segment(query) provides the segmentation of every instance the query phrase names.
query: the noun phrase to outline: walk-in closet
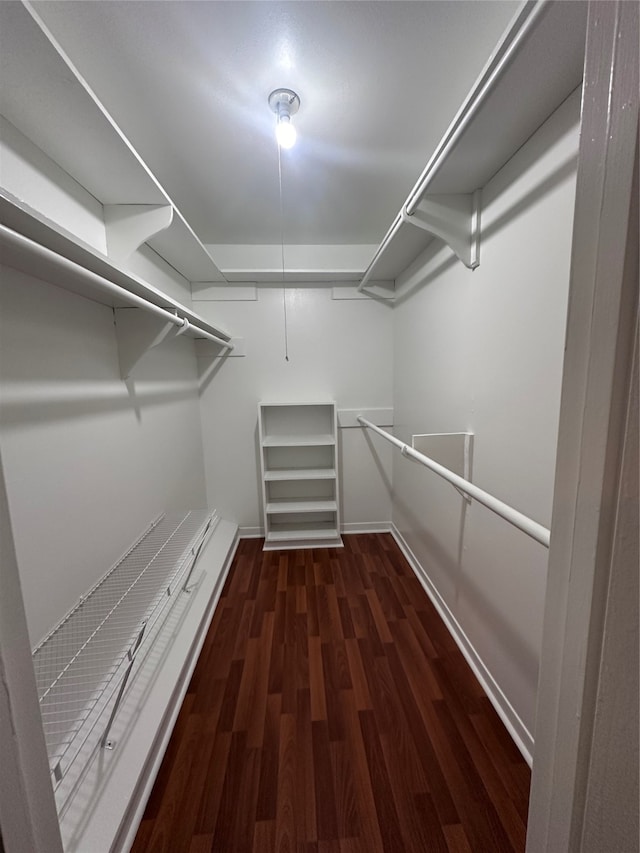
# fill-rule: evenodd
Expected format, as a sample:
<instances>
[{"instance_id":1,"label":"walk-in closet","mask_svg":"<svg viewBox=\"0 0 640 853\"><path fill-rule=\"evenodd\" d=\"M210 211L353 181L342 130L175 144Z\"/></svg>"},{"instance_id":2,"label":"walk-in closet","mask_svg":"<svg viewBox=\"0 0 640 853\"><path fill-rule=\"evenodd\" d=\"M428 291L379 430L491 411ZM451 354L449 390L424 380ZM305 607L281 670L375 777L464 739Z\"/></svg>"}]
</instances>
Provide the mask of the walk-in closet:
<instances>
[{"instance_id":1,"label":"walk-in closet","mask_svg":"<svg viewBox=\"0 0 640 853\"><path fill-rule=\"evenodd\" d=\"M388 851L633 853L638 839L638 3L621 0L304 0L6 0L0 4L0 837L2 853L114 853L121 851L377 853Z\"/></svg>"}]
</instances>

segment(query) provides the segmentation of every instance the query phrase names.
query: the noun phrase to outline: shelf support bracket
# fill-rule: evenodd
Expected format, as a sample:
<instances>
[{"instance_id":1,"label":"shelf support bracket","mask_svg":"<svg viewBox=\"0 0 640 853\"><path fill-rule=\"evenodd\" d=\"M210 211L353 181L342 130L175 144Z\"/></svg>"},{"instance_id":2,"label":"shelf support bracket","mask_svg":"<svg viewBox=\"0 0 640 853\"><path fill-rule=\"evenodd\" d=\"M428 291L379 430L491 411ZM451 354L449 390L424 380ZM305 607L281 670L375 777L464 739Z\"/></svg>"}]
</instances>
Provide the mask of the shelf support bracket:
<instances>
[{"instance_id":1,"label":"shelf support bracket","mask_svg":"<svg viewBox=\"0 0 640 853\"><path fill-rule=\"evenodd\" d=\"M479 264L481 189L469 194L433 194L422 199L410 215L404 207L402 214L403 221L418 227L443 240L469 269L475 269Z\"/></svg>"},{"instance_id":2,"label":"shelf support bracket","mask_svg":"<svg viewBox=\"0 0 640 853\"><path fill-rule=\"evenodd\" d=\"M115 748L115 742L108 737L114 720L121 702L132 668L134 664L136 655L143 638L147 622L144 620L134 643L128 651L127 655L129 662L123 678L106 727L101 740L101 747L111 750Z\"/></svg>"},{"instance_id":3,"label":"shelf support bracket","mask_svg":"<svg viewBox=\"0 0 640 853\"><path fill-rule=\"evenodd\" d=\"M159 345L170 336L174 336L181 330L176 325L170 322L149 314L138 308L115 308L114 310L121 379L126 380L147 351Z\"/></svg>"},{"instance_id":4,"label":"shelf support bracket","mask_svg":"<svg viewBox=\"0 0 640 853\"><path fill-rule=\"evenodd\" d=\"M106 235L107 253L108 257L116 263L124 261L142 244L171 225L173 218L173 207L169 205L116 204L107 204L103 206Z\"/></svg>"}]
</instances>

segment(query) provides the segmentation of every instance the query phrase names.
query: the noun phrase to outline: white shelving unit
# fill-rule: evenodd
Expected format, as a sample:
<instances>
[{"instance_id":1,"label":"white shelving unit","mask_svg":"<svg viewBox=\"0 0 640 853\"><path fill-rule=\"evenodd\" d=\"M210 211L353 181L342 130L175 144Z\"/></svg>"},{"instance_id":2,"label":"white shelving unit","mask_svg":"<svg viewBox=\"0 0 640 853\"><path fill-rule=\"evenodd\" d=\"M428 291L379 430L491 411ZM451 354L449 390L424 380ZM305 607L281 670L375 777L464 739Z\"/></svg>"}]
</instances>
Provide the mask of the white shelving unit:
<instances>
[{"instance_id":1,"label":"white shelving unit","mask_svg":"<svg viewBox=\"0 0 640 853\"><path fill-rule=\"evenodd\" d=\"M311 402L307 403L259 403L258 415L262 482L263 513L265 536L265 550L293 548L341 546L338 477L337 422L336 406L334 402Z\"/></svg>"},{"instance_id":2,"label":"white shelving unit","mask_svg":"<svg viewBox=\"0 0 640 853\"><path fill-rule=\"evenodd\" d=\"M480 262L482 188L581 83L583 74L587 10L585 0L530 0L524 3L510 24L383 239L359 286L360 291L379 281L396 281L417 262L434 238L442 239L468 268L474 269Z\"/></svg>"}]
</instances>

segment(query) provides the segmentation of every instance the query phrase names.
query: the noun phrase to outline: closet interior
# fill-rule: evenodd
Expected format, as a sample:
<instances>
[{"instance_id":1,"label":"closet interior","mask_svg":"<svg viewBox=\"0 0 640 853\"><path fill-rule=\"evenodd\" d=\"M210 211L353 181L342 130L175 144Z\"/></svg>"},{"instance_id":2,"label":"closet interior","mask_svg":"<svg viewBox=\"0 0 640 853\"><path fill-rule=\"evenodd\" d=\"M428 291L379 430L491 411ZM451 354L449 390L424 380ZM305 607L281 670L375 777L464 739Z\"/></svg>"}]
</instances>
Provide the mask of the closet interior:
<instances>
[{"instance_id":1,"label":"closet interior","mask_svg":"<svg viewBox=\"0 0 640 853\"><path fill-rule=\"evenodd\" d=\"M383 239L376 234L356 272L307 270L304 276L274 263L255 265L252 279L239 281L223 247L202 240L106 106L65 20L64 4L2 3L0 245L2 268L2 458L11 536L19 587L12 604L24 610L42 722L33 748L43 742L65 850L125 849L136 828L240 537L262 536L265 549L341 547L343 534L391 530L522 752L531 762L547 549L436 478L387 444L372 439L359 417L417 451L427 446L445 466L450 452L429 437L456 435L463 476L530 518L549 534L566 314L587 3L546 2L517 4L509 22L463 101ZM290 360L283 359L283 309Z\"/></svg>"}]
</instances>

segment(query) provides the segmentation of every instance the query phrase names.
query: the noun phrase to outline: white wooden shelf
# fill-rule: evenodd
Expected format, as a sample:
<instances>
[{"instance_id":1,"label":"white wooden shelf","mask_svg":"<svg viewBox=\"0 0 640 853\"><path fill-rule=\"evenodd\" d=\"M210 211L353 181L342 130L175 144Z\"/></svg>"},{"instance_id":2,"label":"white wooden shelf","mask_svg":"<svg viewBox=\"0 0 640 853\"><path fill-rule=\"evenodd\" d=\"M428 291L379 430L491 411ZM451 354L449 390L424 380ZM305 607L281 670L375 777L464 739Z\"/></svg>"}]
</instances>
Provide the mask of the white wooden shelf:
<instances>
[{"instance_id":1,"label":"white wooden shelf","mask_svg":"<svg viewBox=\"0 0 640 853\"><path fill-rule=\"evenodd\" d=\"M266 505L266 513L269 515L273 514L294 513L337 512L337 504L335 500L277 500L271 501Z\"/></svg>"},{"instance_id":2,"label":"white wooden shelf","mask_svg":"<svg viewBox=\"0 0 640 853\"><path fill-rule=\"evenodd\" d=\"M334 445L336 441L335 436L330 434L313 434L309 435L293 435L271 436L264 437L263 447L293 447L316 446L327 446Z\"/></svg>"},{"instance_id":3,"label":"white wooden shelf","mask_svg":"<svg viewBox=\"0 0 640 853\"><path fill-rule=\"evenodd\" d=\"M258 416L261 457L263 516L265 535L265 549L334 546L341 546L338 476L337 431L337 415L335 402L310 403L260 403L258 409Z\"/></svg>"},{"instance_id":4,"label":"white wooden shelf","mask_svg":"<svg viewBox=\"0 0 640 853\"><path fill-rule=\"evenodd\" d=\"M127 291L159 307L175 310L178 314L211 334L229 339L231 335L222 328L213 325L184 305L132 273L128 272L103 254L6 191L0 188L0 224L65 258L123 288ZM44 269L42 263L28 251L23 251L5 242L0 242L0 259L6 264L38 277L44 277L53 284L114 308L127 307L127 302L109 294L97 287L93 287L85 279L75 278L65 273L57 273L49 267Z\"/></svg>"},{"instance_id":5,"label":"white wooden shelf","mask_svg":"<svg viewBox=\"0 0 640 853\"><path fill-rule=\"evenodd\" d=\"M308 547L313 547L330 544L335 545L342 545L339 531L332 522L320 523L316 522L307 524L299 523L295 525L283 525L273 524L266 537L266 543L277 543L278 548L282 548L287 544L293 541L298 548L303 543Z\"/></svg>"},{"instance_id":6,"label":"white wooden shelf","mask_svg":"<svg viewBox=\"0 0 640 853\"><path fill-rule=\"evenodd\" d=\"M323 480L328 479L333 481L336 477L336 471L332 468L310 468L306 469L296 468L290 469L277 469L265 470L264 479L267 482L296 481L313 480Z\"/></svg>"},{"instance_id":7,"label":"white wooden shelf","mask_svg":"<svg viewBox=\"0 0 640 853\"><path fill-rule=\"evenodd\" d=\"M224 277L205 248L166 192L39 18L37 12L18 3L2 3L0 7L0 21L3 31L3 48L0 63L0 113L89 193L104 206L108 248L111 223L131 213L130 206L149 207L152 225L143 225L139 244L146 243L187 281L224 281ZM122 243L114 239L115 255L108 249L108 254L122 265ZM134 252L137 245L128 245L128 251Z\"/></svg>"},{"instance_id":8,"label":"white wooden shelf","mask_svg":"<svg viewBox=\"0 0 640 853\"><path fill-rule=\"evenodd\" d=\"M481 189L581 83L583 73L587 4L584 0L565 2L561 0L530 0L524 3L510 24L381 243L361 282L359 289L367 288L369 282L395 280L410 267L436 237L445 241L466 266L473 269L479 264Z\"/></svg>"}]
</instances>

